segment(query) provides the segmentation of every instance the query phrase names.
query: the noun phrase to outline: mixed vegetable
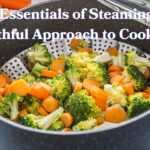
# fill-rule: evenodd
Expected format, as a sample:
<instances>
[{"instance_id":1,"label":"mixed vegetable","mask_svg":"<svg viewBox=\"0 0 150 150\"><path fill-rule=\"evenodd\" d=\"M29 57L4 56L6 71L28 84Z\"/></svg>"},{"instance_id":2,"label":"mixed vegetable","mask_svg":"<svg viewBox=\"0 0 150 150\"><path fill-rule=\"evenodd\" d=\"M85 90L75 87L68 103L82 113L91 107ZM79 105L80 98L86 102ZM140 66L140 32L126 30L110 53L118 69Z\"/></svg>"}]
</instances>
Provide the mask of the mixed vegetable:
<instances>
[{"instance_id":1,"label":"mixed vegetable","mask_svg":"<svg viewBox=\"0 0 150 150\"><path fill-rule=\"evenodd\" d=\"M28 67L30 69L30 73L12 81L6 74L0 74L0 115L18 123L29 127L46 130L59 131L77 131L94 129L102 126L106 123L118 124L136 116L150 109L150 87L149 83L150 75L150 62L148 59L138 56L133 50L126 53L119 52L117 48L109 48L103 54L99 54L91 49L86 41L79 39L71 39L71 47L74 53L70 56L62 55L58 58L49 53L47 48L39 44L35 44L27 53Z\"/></svg>"}]
</instances>

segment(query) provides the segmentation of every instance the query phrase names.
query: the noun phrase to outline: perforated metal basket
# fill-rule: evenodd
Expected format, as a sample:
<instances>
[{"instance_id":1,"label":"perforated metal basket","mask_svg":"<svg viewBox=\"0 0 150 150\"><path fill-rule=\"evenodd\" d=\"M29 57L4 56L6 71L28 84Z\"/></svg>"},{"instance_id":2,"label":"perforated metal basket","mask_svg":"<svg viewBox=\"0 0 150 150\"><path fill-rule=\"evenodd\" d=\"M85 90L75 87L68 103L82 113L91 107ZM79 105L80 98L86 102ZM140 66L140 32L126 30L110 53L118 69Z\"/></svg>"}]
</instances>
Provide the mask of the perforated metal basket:
<instances>
[{"instance_id":1,"label":"perforated metal basket","mask_svg":"<svg viewBox=\"0 0 150 150\"><path fill-rule=\"evenodd\" d=\"M106 51L109 47L117 47L119 50L120 51L124 52L133 51L137 52L138 54L150 60L150 55L149 55L136 47L135 47L131 45L113 40L107 40L100 38L99 39L91 40L86 40L91 46L93 50L100 53L101 54ZM26 54L28 50L27 48L26 50L25 50L17 55L7 62L0 68L0 72L3 72L8 74L11 79L15 79L25 74L29 73L27 66ZM61 55L63 54L68 55L72 53L72 50L70 46L70 39L65 39L63 40L57 40L54 42L50 41L41 45L45 45L48 49L50 53L51 53L57 58Z\"/></svg>"}]
</instances>

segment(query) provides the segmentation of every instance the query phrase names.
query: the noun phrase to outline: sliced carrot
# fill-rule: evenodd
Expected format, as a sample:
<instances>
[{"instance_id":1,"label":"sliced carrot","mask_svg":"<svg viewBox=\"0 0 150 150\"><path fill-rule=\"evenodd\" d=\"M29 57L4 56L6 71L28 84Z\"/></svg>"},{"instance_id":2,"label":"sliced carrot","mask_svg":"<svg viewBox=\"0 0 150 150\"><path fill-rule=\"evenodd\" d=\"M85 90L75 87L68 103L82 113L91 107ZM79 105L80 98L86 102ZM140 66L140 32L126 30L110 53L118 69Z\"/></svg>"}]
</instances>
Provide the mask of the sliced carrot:
<instances>
[{"instance_id":1,"label":"sliced carrot","mask_svg":"<svg viewBox=\"0 0 150 150\"><path fill-rule=\"evenodd\" d=\"M145 79L150 79L150 70L149 69L145 69L147 70L144 72L144 75Z\"/></svg>"},{"instance_id":2,"label":"sliced carrot","mask_svg":"<svg viewBox=\"0 0 150 150\"><path fill-rule=\"evenodd\" d=\"M124 78L124 76L122 75L118 75L114 76L114 77L110 79L110 82L111 84L116 83L121 84Z\"/></svg>"},{"instance_id":3,"label":"sliced carrot","mask_svg":"<svg viewBox=\"0 0 150 150\"><path fill-rule=\"evenodd\" d=\"M76 82L75 86L73 91L74 93L80 91L82 89L83 85L84 84L80 82Z\"/></svg>"},{"instance_id":4,"label":"sliced carrot","mask_svg":"<svg viewBox=\"0 0 150 150\"><path fill-rule=\"evenodd\" d=\"M59 106L59 104L58 100L51 96L50 96L44 100L42 104L42 105L47 112L52 112L56 110Z\"/></svg>"},{"instance_id":5,"label":"sliced carrot","mask_svg":"<svg viewBox=\"0 0 150 150\"><path fill-rule=\"evenodd\" d=\"M70 128L65 128L61 131L65 132L72 131L72 129Z\"/></svg>"},{"instance_id":6,"label":"sliced carrot","mask_svg":"<svg viewBox=\"0 0 150 150\"><path fill-rule=\"evenodd\" d=\"M5 91L4 95L6 95L11 92L10 87L10 85L8 83L5 87Z\"/></svg>"},{"instance_id":7,"label":"sliced carrot","mask_svg":"<svg viewBox=\"0 0 150 150\"><path fill-rule=\"evenodd\" d=\"M2 8L2 5L0 3L0 8Z\"/></svg>"},{"instance_id":8,"label":"sliced carrot","mask_svg":"<svg viewBox=\"0 0 150 150\"><path fill-rule=\"evenodd\" d=\"M4 97L0 95L0 100Z\"/></svg>"},{"instance_id":9,"label":"sliced carrot","mask_svg":"<svg viewBox=\"0 0 150 150\"><path fill-rule=\"evenodd\" d=\"M91 87L95 86L96 87L100 87L100 84L96 79L92 78L86 78L85 80L84 78L83 84L83 88L88 89L86 90L90 90Z\"/></svg>"},{"instance_id":10,"label":"sliced carrot","mask_svg":"<svg viewBox=\"0 0 150 150\"><path fill-rule=\"evenodd\" d=\"M29 93L31 95L38 99L44 100L45 99L51 94L51 86L50 88L47 84L40 82L38 83L34 82L31 87Z\"/></svg>"},{"instance_id":11,"label":"sliced carrot","mask_svg":"<svg viewBox=\"0 0 150 150\"><path fill-rule=\"evenodd\" d=\"M31 4L31 0L0 0L0 4L5 8L18 9L20 9L26 7Z\"/></svg>"},{"instance_id":12,"label":"sliced carrot","mask_svg":"<svg viewBox=\"0 0 150 150\"><path fill-rule=\"evenodd\" d=\"M45 116L49 114L47 112L41 105L38 109L38 113L41 115Z\"/></svg>"},{"instance_id":13,"label":"sliced carrot","mask_svg":"<svg viewBox=\"0 0 150 150\"><path fill-rule=\"evenodd\" d=\"M6 86L7 82L6 78L1 74L0 75L0 88L4 88Z\"/></svg>"},{"instance_id":14,"label":"sliced carrot","mask_svg":"<svg viewBox=\"0 0 150 150\"><path fill-rule=\"evenodd\" d=\"M117 65L112 65L110 66L109 66L108 70L109 72L120 71L122 72L123 70L123 68Z\"/></svg>"},{"instance_id":15,"label":"sliced carrot","mask_svg":"<svg viewBox=\"0 0 150 150\"><path fill-rule=\"evenodd\" d=\"M81 39L75 39L75 38L71 40L71 48L76 50L77 49L79 45L82 41Z\"/></svg>"},{"instance_id":16,"label":"sliced carrot","mask_svg":"<svg viewBox=\"0 0 150 150\"><path fill-rule=\"evenodd\" d=\"M150 94L150 87L147 87L144 91L145 93Z\"/></svg>"},{"instance_id":17,"label":"sliced carrot","mask_svg":"<svg viewBox=\"0 0 150 150\"><path fill-rule=\"evenodd\" d=\"M131 95L133 95L135 92L133 86L134 85L128 84L123 84L122 86L128 96Z\"/></svg>"},{"instance_id":18,"label":"sliced carrot","mask_svg":"<svg viewBox=\"0 0 150 150\"><path fill-rule=\"evenodd\" d=\"M5 77L6 80L9 85L11 82L11 80L7 74L4 73L0 74L4 77Z\"/></svg>"},{"instance_id":19,"label":"sliced carrot","mask_svg":"<svg viewBox=\"0 0 150 150\"><path fill-rule=\"evenodd\" d=\"M19 116L21 117L29 113L26 111L28 110L24 109L19 112Z\"/></svg>"},{"instance_id":20,"label":"sliced carrot","mask_svg":"<svg viewBox=\"0 0 150 150\"><path fill-rule=\"evenodd\" d=\"M98 99L102 100L107 101L108 96L106 92L103 90L97 87L93 86L94 87L90 88L90 94L97 99Z\"/></svg>"},{"instance_id":21,"label":"sliced carrot","mask_svg":"<svg viewBox=\"0 0 150 150\"><path fill-rule=\"evenodd\" d=\"M28 93L30 89L30 87L28 83L24 80L22 79L18 79L20 80L13 81L10 85L10 90L11 92L15 92L19 94L21 96L26 96Z\"/></svg>"},{"instance_id":22,"label":"sliced carrot","mask_svg":"<svg viewBox=\"0 0 150 150\"><path fill-rule=\"evenodd\" d=\"M52 62L51 67L52 70L58 72L56 71L62 70L64 73L65 69L65 61L61 59L56 59Z\"/></svg>"},{"instance_id":23,"label":"sliced carrot","mask_svg":"<svg viewBox=\"0 0 150 150\"><path fill-rule=\"evenodd\" d=\"M0 95L3 96L5 92L5 88L0 88Z\"/></svg>"},{"instance_id":24,"label":"sliced carrot","mask_svg":"<svg viewBox=\"0 0 150 150\"><path fill-rule=\"evenodd\" d=\"M61 70L59 70L56 72L60 75L63 75L65 73Z\"/></svg>"},{"instance_id":25,"label":"sliced carrot","mask_svg":"<svg viewBox=\"0 0 150 150\"><path fill-rule=\"evenodd\" d=\"M102 118L96 118L97 122L98 126L99 125L103 124L105 120Z\"/></svg>"},{"instance_id":26,"label":"sliced carrot","mask_svg":"<svg viewBox=\"0 0 150 150\"><path fill-rule=\"evenodd\" d=\"M91 48L80 48L79 47L78 52L86 52L90 54L94 52L93 51Z\"/></svg>"},{"instance_id":27,"label":"sliced carrot","mask_svg":"<svg viewBox=\"0 0 150 150\"><path fill-rule=\"evenodd\" d=\"M72 115L68 112L65 113L64 113L61 115L61 119L60 120L64 123L67 128L71 126L72 125L74 120Z\"/></svg>"},{"instance_id":28,"label":"sliced carrot","mask_svg":"<svg viewBox=\"0 0 150 150\"><path fill-rule=\"evenodd\" d=\"M121 75L121 71L112 71L114 72L110 72L109 75L111 78L117 75Z\"/></svg>"},{"instance_id":29,"label":"sliced carrot","mask_svg":"<svg viewBox=\"0 0 150 150\"><path fill-rule=\"evenodd\" d=\"M130 78L125 77L122 81L122 84L128 84L126 83L133 85L131 82Z\"/></svg>"},{"instance_id":30,"label":"sliced carrot","mask_svg":"<svg viewBox=\"0 0 150 150\"><path fill-rule=\"evenodd\" d=\"M115 47L111 47L113 48L108 48L107 50L110 55L113 56L118 56L118 52L119 53L117 48Z\"/></svg>"},{"instance_id":31,"label":"sliced carrot","mask_svg":"<svg viewBox=\"0 0 150 150\"><path fill-rule=\"evenodd\" d=\"M115 105L107 109L105 117L105 121L106 121L114 123L119 123L124 121L127 120L127 116L126 113L122 107L118 105Z\"/></svg>"},{"instance_id":32,"label":"sliced carrot","mask_svg":"<svg viewBox=\"0 0 150 150\"><path fill-rule=\"evenodd\" d=\"M43 69L45 70L42 70L42 76L45 77L51 78L57 75L57 72L48 70L47 69Z\"/></svg>"},{"instance_id":33,"label":"sliced carrot","mask_svg":"<svg viewBox=\"0 0 150 150\"><path fill-rule=\"evenodd\" d=\"M98 106L99 106L102 111L106 111L106 110L108 107L107 101L102 97L100 98L95 98L95 101Z\"/></svg>"}]
</instances>

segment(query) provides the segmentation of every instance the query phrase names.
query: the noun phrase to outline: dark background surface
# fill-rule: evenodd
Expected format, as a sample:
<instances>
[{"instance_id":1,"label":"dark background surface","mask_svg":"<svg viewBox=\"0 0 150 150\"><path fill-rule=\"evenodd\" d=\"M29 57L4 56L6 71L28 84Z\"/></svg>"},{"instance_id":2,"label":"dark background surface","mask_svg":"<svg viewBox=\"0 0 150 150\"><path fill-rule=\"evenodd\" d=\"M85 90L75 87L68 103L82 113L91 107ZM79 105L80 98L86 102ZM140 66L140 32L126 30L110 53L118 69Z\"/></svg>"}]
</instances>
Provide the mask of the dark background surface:
<instances>
[{"instance_id":1,"label":"dark background surface","mask_svg":"<svg viewBox=\"0 0 150 150\"><path fill-rule=\"evenodd\" d=\"M150 123L150 114L140 120L133 123L120 128L108 131L89 134L79 135L73 136L51 135L53 134L46 135L22 130L11 126L1 121L0 122L0 150L102 150L150 150L150 129L149 131ZM47 21L39 20L34 20L30 21L24 20L7 20L0 23L0 29L5 28L10 31L12 28L16 28L20 29L20 31L24 28L30 28L30 33L34 32L35 28L40 28L42 32L47 31L51 32L56 31L60 32L63 31L72 31L74 32L79 31L84 32L92 28L99 32L103 31L105 27L105 29L109 31L113 31L117 33L120 29L126 27L133 31L144 31L147 27L135 21L130 21L124 20L116 21L86 20L74 21L76 20L68 20ZM55 10L60 7L65 10L71 12L80 10L84 7L91 8L93 7L101 9L105 11L110 11L109 9L101 4L95 0L82 0L78 1L72 0L63 0L63 1L44 4L31 8L30 11L35 11L44 9L48 7L52 10ZM16 41L8 40L0 41L0 60L2 64L19 52L33 45L36 41L31 41L25 40L21 41L17 40ZM150 46L149 41L142 41L138 40L134 41L129 40L125 42L136 46L149 53ZM120 40L119 38L116 39Z\"/></svg>"}]
</instances>

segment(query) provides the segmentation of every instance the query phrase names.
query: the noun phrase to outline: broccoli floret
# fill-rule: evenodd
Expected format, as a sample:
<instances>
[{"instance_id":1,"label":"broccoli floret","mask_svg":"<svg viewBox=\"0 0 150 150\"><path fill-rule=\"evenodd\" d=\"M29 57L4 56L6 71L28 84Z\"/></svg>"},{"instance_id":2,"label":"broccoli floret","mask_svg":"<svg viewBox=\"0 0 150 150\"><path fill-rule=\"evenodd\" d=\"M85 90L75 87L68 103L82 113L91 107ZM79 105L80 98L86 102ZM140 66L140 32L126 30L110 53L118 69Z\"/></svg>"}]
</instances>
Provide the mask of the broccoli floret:
<instances>
[{"instance_id":1,"label":"broccoli floret","mask_svg":"<svg viewBox=\"0 0 150 150\"><path fill-rule=\"evenodd\" d=\"M36 63L37 63L41 64L45 66L49 66L51 62L51 54L49 53L47 48L45 47L47 46L43 46L37 43L38 44L36 44L27 52L27 56L29 67L31 70Z\"/></svg>"},{"instance_id":2,"label":"broccoli floret","mask_svg":"<svg viewBox=\"0 0 150 150\"><path fill-rule=\"evenodd\" d=\"M88 72L87 76L90 77L95 78L99 81L104 85L108 83L109 83L109 77L110 79L108 71L107 66L108 65L96 62L91 62L93 63L88 63L87 66Z\"/></svg>"},{"instance_id":3,"label":"broccoli floret","mask_svg":"<svg viewBox=\"0 0 150 150\"><path fill-rule=\"evenodd\" d=\"M61 121L57 121L55 122L50 126L49 130L56 131L60 131L64 129L65 127L64 123Z\"/></svg>"},{"instance_id":4,"label":"broccoli floret","mask_svg":"<svg viewBox=\"0 0 150 150\"><path fill-rule=\"evenodd\" d=\"M21 98L18 94L14 93L10 93L8 94L4 97L1 99L0 104L0 115L6 117L8 117L12 120L16 120L18 116L19 112L18 103L22 101L22 96Z\"/></svg>"},{"instance_id":5,"label":"broccoli floret","mask_svg":"<svg viewBox=\"0 0 150 150\"><path fill-rule=\"evenodd\" d=\"M96 119L90 119L88 120L79 122L79 123L74 126L73 126L72 130L73 128L73 131L80 131L85 130L89 130L97 126L97 122Z\"/></svg>"},{"instance_id":6,"label":"broccoli floret","mask_svg":"<svg viewBox=\"0 0 150 150\"><path fill-rule=\"evenodd\" d=\"M92 58L96 57L95 56L95 54L91 54L82 52L78 52L74 53L71 57L67 57L66 60L66 67L67 69L81 67L79 68L83 68L87 67L87 63L92 61Z\"/></svg>"},{"instance_id":7,"label":"broccoli floret","mask_svg":"<svg viewBox=\"0 0 150 150\"><path fill-rule=\"evenodd\" d=\"M128 116L131 118L139 115L145 112L150 109L150 99L146 99L141 97L142 96L136 95L132 95L134 96L129 96L128 101L129 99L129 105L127 111Z\"/></svg>"},{"instance_id":8,"label":"broccoli floret","mask_svg":"<svg viewBox=\"0 0 150 150\"><path fill-rule=\"evenodd\" d=\"M31 72L32 75L36 77L40 77L43 69L46 69L46 67L38 63L36 63Z\"/></svg>"},{"instance_id":9,"label":"broccoli floret","mask_svg":"<svg viewBox=\"0 0 150 150\"><path fill-rule=\"evenodd\" d=\"M99 108L96 104L94 99L92 98L94 97L89 96L87 92L88 91L82 90L76 93L72 93L74 94L70 95L64 106L66 111L71 113L73 115L74 119L74 123L77 123L81 121L88 120L88 119L98 117L100 113L100 109Z\"/></svg>"},{"instance_id":10,"label":"broccoli floret","mask_svg":"<svg viewBox=\"0 0 150 150\"><path fill-rule=\"evenodd\" d=\"M60 101L60 104L64 103L67 98L68 98L71 93L72 89L71 88L71 84L66 78L64 75L59 75L55 76L52 80L47 81L47 84L52 87L53 91L53 96Z\"/></svg>"},{"instance_id":11,"label":"broccoli floret","mask_svg":"<svg viewBox=\"0 0 150 150\"><path fill-rule=\"evenodd\" d=\"M35 77L34 76L30 74L27 74L23 76L22 75L21 79L25 80L27 83L31 85L35 80Z\"/></svg>"},{"instance_id":12,"label":"broccoli floret","mask_svg":"<svg viewBox=\"0 0 150 150\"><path fill-rule=\"evenodd\" d=\"M59 108L45 117L43 117L41 118L32 114L28 114L22 117L21 116L20 124L34 128L37 128L47 130L54 122L59 120L64 110L62 107L59 107Z\"/></svg>"},{"instance_id":13,"label":"broccoli floret","mask_svg":"<svg viewBox=\"0 0 150 150\"><path fill-rule=\"evenodd\" d=\"M126 65L131 65L136 66L143 74L144 72L147 68L148 67L150 67L150 61L148 59L141 57L140 57L135 53L137 52L131 51L127 53L126 54Z\"/></svg>"},{"instance_id":14,"label":"broccoli floret","mask_svg":"<svg viewBox=\"0 0 150 150\"><path fill-rule=\"evenodd\" d=\"M71 83L73 87L75 86L76 82L81 81L82 83L83 79L85 79L87 75L87 70L84 68L73 68L75 69L70 69L65 72L67 73L65 73L67 78Z\"/></svg>"},{"instance_id":15,"label":"broccoli floret","mask_svg":"<svg viewBox=\"0 0 150 150\"><path fill-rule=\"evenodd\" d=\"M88 48L89 46L89 44L84 40L82 40L79 44L77 48L77 49L82 48Z\"/></svg>"},{"instance_id":16,"label":"broccoli floret","mask_svg":"<svg viewBox=\"0 0 150 150\"><path fill-rule=\"evenodd\" d=\"M127 105L127 96L123 88L121 88L123 87L115 84L111 85L110 84L106 84L104 87L104 91L109 95L108 100L108 102L110 105L119 104L124 107Z\"/></svg>"},{"instance_id":17,"label":"broccoli floret","mask_svg":"<svg viewBox=\"0 0 150 150\"><path fill-rule=\"evenodd\" d=\"M40 105L40 102L35 98L31 96L28 96L24 97L22 104L23 108L24 110L24 108L27 109L27 110L29 113L37 115L38 113L38 109Z\"/></svg>"},{"instance_id":18,"label":"broccoli floret","mask_svg":"<svg viewBox=\"0 0 150 150\"><path fill-rule=\"evenodd\" d=\"M137 91L141 91L142 90L146 87L147 81L144 77L144 76L138 69L138 68L132 65L128 65L130 66L125 67L125 72L124 73L125 77L127 77L131 79L134 83L134 86Z\"/></svg>"}]
</instances>

